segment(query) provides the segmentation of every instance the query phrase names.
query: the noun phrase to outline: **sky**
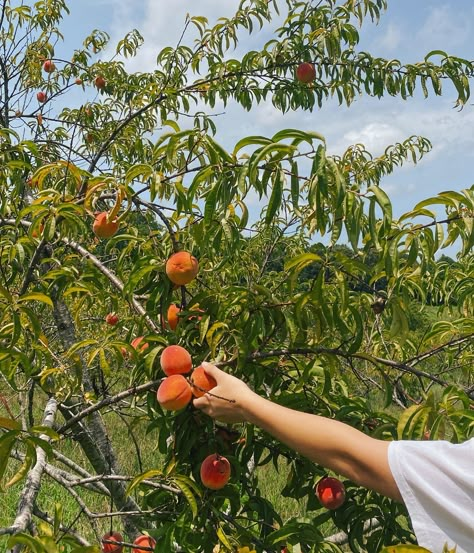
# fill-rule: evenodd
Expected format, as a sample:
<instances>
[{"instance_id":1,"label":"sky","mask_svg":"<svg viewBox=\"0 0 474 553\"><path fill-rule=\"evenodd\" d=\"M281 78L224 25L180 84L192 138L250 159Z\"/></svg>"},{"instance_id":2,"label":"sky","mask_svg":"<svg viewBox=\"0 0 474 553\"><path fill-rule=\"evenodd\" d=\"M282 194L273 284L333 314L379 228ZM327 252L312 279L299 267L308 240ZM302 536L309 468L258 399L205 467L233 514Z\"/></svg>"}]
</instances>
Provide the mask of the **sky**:
<instances>
[{"instance_id":1,"label":"sky","mask_svg":"<svg viewBox=\"0 0 474 553\"><path fill-rule=\"evenodd\" d=\"M403 100L386 96L381 99L362 97L348 108L331 101L313 112L293 111L283 115L275 110L269 101L256 107L249 114L238 106L227 106L217 121L219 132L217 139L230 149L241 138L248 135L271 135L284 128L297 128L319 132L326 137L329 153L340 154L351 144L362 142L376 156L388 146L414 135L426 136L433 143L433 150L416 166L410 163L383 180L382 185L392 199L395 215L408 211L419 201L443 190L468 188L473 183L474 147L474 112L472 101L461 110L453 107L456 97L453 88L445 87L444 96ZM64 25L65 47L75 48L92 29L102 29L109 33L113 45L134 27L144 36L145 42L138 55L130 64L130 71L145 71L154 69L157 54L164 46L175 45L182 31L186 14L207 16L211 22L222 16L230 16L238 5L238 0L176 0L172 3L159 0L77 0L70 4L71 13ZM436 49L468 59L474 60L474 2L470 0L388 0L389 6L378 25L367 22L360 31L360 49L388 59L396 58L405 63L421 61L429 51ZM249 37L244 35L235 57L241 52L259 45L272 36L258 33Z\"/></svg>"}]
</instances>

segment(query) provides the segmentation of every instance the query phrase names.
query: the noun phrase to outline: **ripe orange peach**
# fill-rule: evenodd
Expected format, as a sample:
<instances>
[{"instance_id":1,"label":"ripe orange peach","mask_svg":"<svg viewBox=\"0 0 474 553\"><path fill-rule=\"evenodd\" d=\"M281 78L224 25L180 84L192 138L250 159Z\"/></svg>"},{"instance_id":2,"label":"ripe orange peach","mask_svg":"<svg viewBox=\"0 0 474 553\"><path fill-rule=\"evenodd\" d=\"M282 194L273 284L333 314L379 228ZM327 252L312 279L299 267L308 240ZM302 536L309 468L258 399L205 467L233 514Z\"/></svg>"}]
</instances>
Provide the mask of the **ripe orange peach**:
<instances>
[{"instance_id":1,"label":"ripe orange peach","mask_svg":"<svg viewBox=\"0 0 474 553\"><path fill-rule=\"evenodd\" d=\"M204 486L210 489L216 490L220 489L226 485L230 477L231 470L229 461L224 457L217 454L211 454L203 460L200 471L201 480Z\"/></svg>"},{"instance_id":2,"label":"ripe orange peach","mask_svg":"<svg viewBox=\"0 0 474 553\"><path fill-rule=\"evenodd\" d=\"M173 284L180 285L185 285L189 283L197 276L199 269L199 264L197 259L188 252L183 251L172 254L166 262L166 274Z\"/></svg>"},{"instance_id":3,"label":"ripe orange peach","mask_svg":"<svg viewBox=\"0 0 474 553\"><path fill-rule=\"evenodd\" d=\"M191 376L192 390L195 397L202 397L205 393L209 391L213 388L217 386L216 380L211 376L207 375L203 367L199 365L193 372Z\"/></svg>"},{"instance_id":4,"label":"ripe orange peach","mask_svg":"<svg viewBox=\"0 0 474 553\"><path fill-rule=\"evenodd\" d=\"M136 546L132 548L132 553L142 553L149 552L149 550L144 549L144 547L155 548L156 544L156 540L150 536L144 534L139 536L134 540L133 545Z\"/></svg>"},{"instance_id":5,"label":"ripe orange peach","mask_svg":"<svg viewBox=\"0 0 474 553\"><path fill-rule=\"evenodd\" d=\"M190 372L192 368L192 361L191 356L186 349L178 345L172 345L166 347L161 354L160 361L161 368L167 376L178 374L185 374Z\"/></svg>"},{"instance_id":6,"label":"ripe orange peach","mask_svg":"<svg viewBox=\"0 0 474 553\"><path fill-rule=\"evenodd\" d=\"M164 379L157 390L157 400L164 409L171 410L179 410L185 407L191 401L192 395L191 388L185 377L180 374L174 374Z\"/></svg>"},{"instance_id":7,"label":"ripe orange peach","mask_svg":"<svg viewBox=\"0 0 474 553\"><path fill-rule=\"evenodd\" d=\"M93 225L93 231L96 236L100 238L109 238L116 234L119 228L119 223L115 219L111 221L108 220L108 212L101 212L95 216L95 219Z\"/></svg>"},{"instance_id":8,"label":"ripe orange peach","mask_svg":"<svg viewBox=\"0 0 474 553\"><path fill-rule=\"evenodd\" d=\"M177 326L179 321L178 314L180 312L180 308L176 305L175 304L171 304L168 309L167 314L167 318L169 327L173 330L175 330Z\"/></svg>"}]
</instances>

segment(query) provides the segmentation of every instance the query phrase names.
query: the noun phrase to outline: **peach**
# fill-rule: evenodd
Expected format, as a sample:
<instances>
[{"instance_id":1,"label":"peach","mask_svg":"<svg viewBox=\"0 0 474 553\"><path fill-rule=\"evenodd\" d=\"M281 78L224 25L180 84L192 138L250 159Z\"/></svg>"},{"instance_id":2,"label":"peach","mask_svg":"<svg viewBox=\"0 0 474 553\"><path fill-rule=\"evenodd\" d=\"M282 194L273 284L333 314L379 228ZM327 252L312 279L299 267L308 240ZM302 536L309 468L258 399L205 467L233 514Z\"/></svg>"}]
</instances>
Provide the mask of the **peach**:
<instances>
[{"instance_id":1,"label":"peach","mask_svg":"<svg viewBox=\"0 0 474 553\"><path fill-rule=\"evenodd\" d=\"M106 323L111 326L115 326L118 323L119 319L118 315L114 312L113 312L106 314L105 321Z\"/></svg>"},{"instance_id":2,"label":"peach","mask_svg":"<svg viewBox=\"0 0 474 553\"><path fill-rule=\"evenodd\" d=\"M107 543L104 541L117 542L123 542L123 536L118 532L111 532L106 533L102 538L101 545L101 549L102 553L123 553L123 546L118 544L111 543Z\"/></svg>"},{"instance_id":3,"label":"peach","mask_svg":"<svg viewBox=\"0 0 474 553\"><path fill-rule=\"evenodd\" d=\"M46 102L47 98L47 94L45 92L41 91L39 91L36 96L38 101L38 102L42 103Z\"/></svg>"},{"instance_id":4,"label":"peach","mask_svg":"<svg viewBox=\"0 0 474 553\"><path fill-rule=\"evenodd\" d=\"M156 540L150 536L142 534L144 535L140 535L134 540L133 545L137 547L132 547L132 553L144 553L149 550L143 548L146 547L154 549L156 545Z\"/></svg>"},{"instance_id":5,"label":"peach","mask_svg":"<svg viewBox=\"0 0 474 553\"><path fill-rule=\"evenodd\" d=\"M178 374L186 374L190 372L192 368L192 361L191 356L186 349L178 345L170 345L165 348L161 354L160 361L161 368L167 376Z\"/></svg>"},{"instance_id":6,"label":"peach","mask_svg":"<svg viewBox=\"0 0 474 553\"><path fill-rule=\"evenodd\" d=\"M298 81L306 84L311 82L315 79L316 75L315 67L312 63L306 62L302 62L304 63L299 64L296 70L296 77Z\"/></svg>"},{"instance_id":7,"label":"peach","mask_svg":"<svg viewBox=\"0 0 474 553\"><path fill-rule=\"evenodd\" d=\"M339 479L331 477L323 477L318 482L315 490L319 500L324 507L331 510L336 509L344 503L346 494L344 484Z\"/></svg>"},{"instance_id":8,"label":"peach","mask_svg":"<svg viewBox=\"0 0 474 553\"><path fill-rule=\"evenodd\" d=\"M105 78L101 75L97 75L94 80L94 84L98 90L104 89L106 85L106 81Z\"/></svg>"},{"instance_id":9,"label":"peach","mask_svg":"<svg viewBox=\"0 0 474 553\"><path fill-rule=\"evenodd\" d=\"M115 220L108 220L108 212L101 212L96 215L93 225L93 231L96 236L100 238L109 238L116 234L119 228L119 223Z\"/></svg>"},{"instance_id":10,"label":"peach","mask_svg":"<svg viewBox=\"0 0 474 553\"><path fill-rule=\"evenodd\" d=\"M184 408L191 401L192 395L191 388L185 377L180 374L175 374L170 376L169 376L162 381L157 391L157 400L164 409L175 411Z\"/></svg>"},{"instance_id":11,"label":"peach","mask_svg":"<svg viewBox=\"0 0 474 553\"><path fill-rule=\"evenodd\" d=\"M165 269L168 277L174 285L185 285L189 283L197 276L199 269L199 264L197 259L188 252L183 251L172 254L167 260Z\"/></svg>"},{"instance_id":12,"label":"peach","mask_svg":"<svg viewBox=\"0 0 474 553\"><path fill-rule=\"evenodd\" d=\"M230 477L231 470L229 461L224 457L217 454L212 454L205 458L201 465L200 472L201 480L204 486L210 489L216 490L220 489L226 485Z\"/></svg>"},{"instance_id":13,"label":"peach","mask_svg":"<svg viewBox=\"0 0 474 553\"><path fill-rule=\"evenodd\" d=\"M207 374L202 366L198 366L193 372L191 376L192 391L195 397L202 397L205 393L209 391L218 385L215 379Z\"/></svg>"},{"instance_id":14,"label":"peach","mask_svg":"<svg viewBox=\"0 0 474 553\"><path fill-rule=\"evenodd\" d=\"M43 232L44 228L44 224L42 223L40 223L39 228L37 231L36 229L32 231L31 236L34 238L39 238L39 237Z\"/></svg>"},{"instance_id":15,"label":"peach","mask_svg":"<svg viewBox=\"0 0 474 553\"><path fill-rule=\"evenodd\" d=\"M56 68L56 67L53 61L51 60L46 60L43 65L43 70L47 73L52 73Z\"/></svg>"},{"instance_id":16,"label":"peach","mask_svg":"<svg viewBox=\"0 0 474 553\"><path fill-rule=\"evenodd\" d=\"M180 308L176 305L175 304L171 304L168 309L167 314L167 318L169 327L173 330L175 330L177 326L179 321L178 314L180 312Z\"/></svg>"}]
</instances>

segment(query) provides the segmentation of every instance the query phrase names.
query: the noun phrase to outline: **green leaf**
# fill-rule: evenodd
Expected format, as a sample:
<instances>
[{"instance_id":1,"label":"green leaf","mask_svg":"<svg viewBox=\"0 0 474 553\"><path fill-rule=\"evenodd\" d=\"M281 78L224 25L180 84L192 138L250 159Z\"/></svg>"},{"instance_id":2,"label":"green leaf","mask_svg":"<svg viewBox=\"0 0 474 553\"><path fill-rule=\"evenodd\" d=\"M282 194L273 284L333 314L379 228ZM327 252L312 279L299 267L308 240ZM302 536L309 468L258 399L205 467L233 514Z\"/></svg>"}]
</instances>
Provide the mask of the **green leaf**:
<instances>
[{"instance_id":1,"label":"green leaf","mask_svg":"<svg viewBox=\"0 0 474 553\"><path fill-rule=\"evenodd\" d=\"M163 470L153 469L141 474L137 476L131 481L126 490L126 495L130 495L135 488L144 480L151 479L158 476L163 476Z\"/></svg>"},{"instance_id":2,"label":"green leaf","mask_svg":"<svg viewBox=\"0 0 474 553\"><path fill-rule=\"evenodd\" d=\"M199 498L201 495L200 490L192 480L186 476L182 475L173 475L170 479L182 492L188 502L192 512L193 520L198 514L198 505L196 499L196 494Z\"/></svg>"},{"instance_id":3,"label":"green leaf","mask_svg":"<svg viewBox=\"0 0 474 553\"><path fill-rule=\"evenodd\" d=\"M408 317L407 319L406 309L403 309L399 302L392 302L392 319L389 334L391 338L396 340L401 345L404 343L408 336L409 330Z\"/></svg>"},{"instance_id":4,"label":"green leaf","mask_svg":"<svg viewBox=\"0 0 474 553\"><path fill-rule=\"evenodd\" d=\"M30 443L26 442L27 450L23 461L20 467L14 475L5 485L5 489L11 487L24 478L25 478L31 466L33 466L36 462L37 458L35 449Z\"/></svg>"},{"instance_id":5,"label":"green leaf","mask_svg":"<svg viewBox=\"0 0 474 553\"><path fill-rule=\"evenodd\" d=\"M59 441L60 437L58 433L53 429L47 426L41 425L37 425L30 428L29 432L33 434L43 434L47 436L53 441Z\"/></svg>"},{"instance_id":6,"label":"green leaf","mask_svg":"<svg viewBox=\"0 0 474 553\"><path fill-rule=\"evenodd\" d=\"M5 473L10 456L10 454L16 442L19 435L19 431L10 431L0 436L0 491L3 491L3 484L1 484Z\"/></svg>"},{"instance_id":7,"label":"green leaf","mask_svg":"<svg viewBox=\"0 0 474 553\"><path fill-rule=\"evenodd\" d=\"M216 533L219 540L226 549L230 552L234 551L234 549L231 542L225 533L223 529L223 525L221 524L220 524L217 529Z\"/></svg>"},{"instance_id":8,"label":"green leaf","mask_svg":"<svg viewBox=\"0 0 474 553\"><path fill-rule=\"evenodd\" d=\"M270 198L268 204L265 217L265 222L267 225L271 223L275 215L280 207L282 201L283 191L284 175L282 169L276 170L273 176L272 181L273 186Z\"/></svg>"},{"instance_id":9,"label":"green leaf","mask_svg":"<svg viewBox=\"0 0 474 553\"><path fill-rule=\"evenodd\" d=\"M10 537L7 542L7 549L12 548L16 545L22 545L27 546L32 553L49 553L43 544L41 543L40 538L36 538L24 533L19 533Z\"/></svg>"},{"instance_id":10,"label":"green leaf","mask_svg":"<svg viewBox=\"0 0 474 553\"><path fill-rule=\"evenodd\" d=\"M377 186L370 186L367 191L373 192L374 195L383 212L387 230L392 224L392 206L389 198L385 192L381 188Z\"/></svg>"},{"instance_id":11,"label":"green leaf","mask_svg":"<svg viewBox=\"0 0 474 553\"><path fill-rule=\"evenodd\" d=\"M45 294L38 292L32 292L27 294L26 294L18 298L18 303L22 303L32 301L38 301L44 303L48 305L52 308L54 307L51 298L49 297Z\"/></svg>"}]
</instances>

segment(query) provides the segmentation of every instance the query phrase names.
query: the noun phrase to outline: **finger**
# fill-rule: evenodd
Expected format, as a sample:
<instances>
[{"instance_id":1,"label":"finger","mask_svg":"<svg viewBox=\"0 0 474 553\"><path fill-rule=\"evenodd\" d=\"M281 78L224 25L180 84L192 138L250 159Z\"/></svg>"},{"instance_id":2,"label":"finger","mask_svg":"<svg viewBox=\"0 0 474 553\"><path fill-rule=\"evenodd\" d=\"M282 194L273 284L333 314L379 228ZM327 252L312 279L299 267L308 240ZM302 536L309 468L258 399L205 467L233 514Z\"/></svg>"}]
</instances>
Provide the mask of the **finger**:
<instances>
[{"instance_id":1,"label":"finger","mask_svg":"<svg viewBox=\"0 0 474 553\"><path fill-rule=\"evenodd\" d=\"M217 382L221 375L225 374L224 371L223 371L219 369L214 365L210 363L206 362L202 362L201 364L206 374L213 377Z\"/></svg>"},{"instance_id":2,"label":"finger","mask_svg":"<svg viewBox=\"0 0 474 553\"><path fill-rule=\"evenodd\" d=\"M202 410L210 405L209 398L204 395L202 397L194 399L193 402L194 407L195 407Z\"/></svg>"}]
</instances>

